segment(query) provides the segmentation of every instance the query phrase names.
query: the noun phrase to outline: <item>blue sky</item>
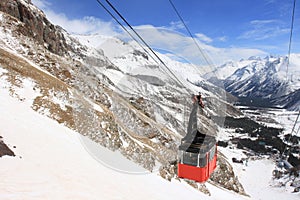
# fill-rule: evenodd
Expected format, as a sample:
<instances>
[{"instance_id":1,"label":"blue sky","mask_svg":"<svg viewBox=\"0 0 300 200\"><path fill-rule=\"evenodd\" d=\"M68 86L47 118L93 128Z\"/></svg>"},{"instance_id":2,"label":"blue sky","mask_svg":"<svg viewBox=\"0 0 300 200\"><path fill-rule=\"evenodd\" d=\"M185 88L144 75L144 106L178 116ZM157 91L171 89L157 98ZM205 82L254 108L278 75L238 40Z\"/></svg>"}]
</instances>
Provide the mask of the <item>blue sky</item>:
<instances>
[{"instance_id":1,"label":"blue sky","mask_svg":"<svg viewBox=\"0 0 300 200\"><path fill-rule=\"evenodd\" d=\"M268 54L279 55L286 55L288 51L288 46L291 22L293 0L191 0L187 1L179 0L172 0L189 28L201 46L212 60L217 64L230 60L234 60L255 55L263 56ZM152 47L169 51L188 58L192 62L196 62L199 53L197 54L193 43L170 4L168 0L118 0L109 0L128 21L143 37ZM122 31L114 21L98 4L96 0L33 0L34 4L41 8L52 22L61 26L71 33L83 34L98 33L105 35L114 35L121 38L128 39L128 35ZM292 52L296 53L300 53L300 6L298 0L296 7L292 48ZM104 4L105 0L101 0Z\"/></svg>"}]
</instances>

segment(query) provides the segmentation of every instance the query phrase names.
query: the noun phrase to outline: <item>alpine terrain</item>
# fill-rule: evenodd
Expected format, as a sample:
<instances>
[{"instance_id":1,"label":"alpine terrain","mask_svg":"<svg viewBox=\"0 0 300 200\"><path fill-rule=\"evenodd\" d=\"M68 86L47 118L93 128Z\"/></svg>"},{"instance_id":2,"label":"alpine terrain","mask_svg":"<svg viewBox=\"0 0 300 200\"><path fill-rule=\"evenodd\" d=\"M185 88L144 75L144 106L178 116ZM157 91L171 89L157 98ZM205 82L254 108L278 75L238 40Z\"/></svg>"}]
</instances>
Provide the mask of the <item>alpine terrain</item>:
<instances>
[{"instance_id":1,"label":"alpine terrain","mask_svg":"<svg viewBox=\"0 0 300 200\"><path fill-rule=\"evenodd\" d=\"M29 0L1 0L0 5L0 173L1 178L0 199L211 199L299 199L300 177L297 167L300 163L299 150L300 138L290 133L299 107L299 77L296 73L286 81L283 71L286 57L255 58L234 63L227 63L216 70L232 68L232 74L223 74L216 71L201 77L198 68L190 64L177 61L161 53L157 52L166 65L161 65L135 43L123 41L117 38L98 35L71 35L61 27L50 23L45 14ZM205 107L198 112L198 131L215 137L218 141L217 168L206 183L199 183L185 179L179 179L177 175L178 149L181 140L186 134L188 119L192 106L192 94L202 93ZM274 110L268 110L260 114L245 111L242 106L235 106L236 101L250 98L263 101L268 97ZM276 161L287 148L290 153L289 161L293 166L288 170L283 168ZM298 69L300 55L291 55L290 70ZM224 83L224 88L207 81L207 77L216 80L215 73ZM282 117L277 119L276 114Z\"/></svg>"},{"instance_id":2,"label":"alpine terrain","mask_svg":"<svg viewBox=\"0 0 300 200\"><path fill-rule=\"evenodd\" d=\"M291 54L289 61L287 56L268 56L264 58L256 57L251 57L246 60L241 60L238 62L230 62L226 63L215 70L214 73L209 73L203 76L209 78L212 82L217 79L224 82L225 90L241 99L239 101L243 104L262 107L274 107L283 108L296 111L300 109L299 93L300 83L300 72L299 68L300 62L300 54Z\"/></svg>"}]
</instances>

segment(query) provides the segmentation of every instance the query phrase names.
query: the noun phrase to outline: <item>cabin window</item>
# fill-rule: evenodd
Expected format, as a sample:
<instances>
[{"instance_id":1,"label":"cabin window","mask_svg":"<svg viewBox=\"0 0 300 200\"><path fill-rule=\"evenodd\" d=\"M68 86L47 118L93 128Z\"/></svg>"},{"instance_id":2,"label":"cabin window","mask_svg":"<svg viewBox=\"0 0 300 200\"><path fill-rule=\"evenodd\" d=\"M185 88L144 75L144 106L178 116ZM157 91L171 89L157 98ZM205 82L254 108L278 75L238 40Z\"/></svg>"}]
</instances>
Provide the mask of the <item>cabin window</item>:
<instances>
[{"instance_id":1,"label":"cabin window","mask_svg":"<svg viewBox=\"0 0 300 200\"><path fill-rule=\"evenodd\" d=\"M216 147L215 146L211 148L213 149L210 150L209 158L209 162L210 161L214 158L216 151Z\"/></svg>"},{"instance_id":2,"label":"cabin window","mask_svg":"<svg viewBox=\"0 0 300 200\"><path fill-rule=\"evenodd\" d=\"M182 165L183 161L183 151L179 151L178 154L178 159L179 163L181 163Z\"/></svg>"},{"instance_id":3,"label":"cabin window","mask_svg":"<svg viewBox=\"0 0 300 200\"><path fill-rule=\"evenodd\" d=\"M182 160L183 158L182 163L181 160L178 162L185 164L195 166L201 167L205 167L207 164L207 159L206 154L202 154L187 152L182 152Z\"/></svg>"},{"instance_id":4,"label":"cabin window","mask_svg":"<svg viewBox=\"0 0 300 200\"><path fill-rule=\"evenodd\" d=\"M185 152L183 154L183 164L191 165L193 166L197 166L198 164L198 155L197 153Z\"/></svg>"},{"instance_id":5,"label":"cabin window","mask_svg":"<svg viewBox=\"0 0 300 200\"><path fill-rule=\"evenodd\" d=\"M207 160L206 153L204 154L199 154L198 158L199 156L199 165L197 166L201 167L205 167L207 164Z\"/></svg>"}]
</instances>

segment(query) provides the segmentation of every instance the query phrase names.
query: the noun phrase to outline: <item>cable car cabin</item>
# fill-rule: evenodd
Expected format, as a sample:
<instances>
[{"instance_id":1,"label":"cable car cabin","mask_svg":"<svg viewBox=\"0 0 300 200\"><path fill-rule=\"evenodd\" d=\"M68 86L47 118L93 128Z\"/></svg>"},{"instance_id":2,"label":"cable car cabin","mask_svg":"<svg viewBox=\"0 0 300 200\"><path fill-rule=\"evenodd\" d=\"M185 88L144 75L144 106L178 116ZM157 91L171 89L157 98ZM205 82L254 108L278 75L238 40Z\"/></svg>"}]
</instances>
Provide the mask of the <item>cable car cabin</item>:
<instances>
[{"instance_id":1,"label":"cable car cabin","mask_svg":"<svg viewBox=\"0 0 300 200\"><path fill-rule=\"evenodd\" d=\"M200 104L196 101L194 101L189 118L187 133L185 137L181 139L181 144L179 147L178 177L197 181L198 182L203 182L207 181L210 176L216 168L217 156L217 146L215 137L208 135L200 133L197 128L197 112ZM204 108L203 106L200 107Z\"/></svg>"},{"instance_id":2,"label":"cable car cabin","mask_svg":"<svg viewBox=\"0 0 300 200\"><path fill-rule=\"evenodd\" d=\"M178 175L180 178L184 178L197 181L198 182L203 182L207 181L210 176L213 172L216 167L217 157L217 147L215 138L211 136L203 134L197 131L197 135L191 143L185 138L183 138L179 147L179 156L178 171Z\"/></svg>"}]
</instances>

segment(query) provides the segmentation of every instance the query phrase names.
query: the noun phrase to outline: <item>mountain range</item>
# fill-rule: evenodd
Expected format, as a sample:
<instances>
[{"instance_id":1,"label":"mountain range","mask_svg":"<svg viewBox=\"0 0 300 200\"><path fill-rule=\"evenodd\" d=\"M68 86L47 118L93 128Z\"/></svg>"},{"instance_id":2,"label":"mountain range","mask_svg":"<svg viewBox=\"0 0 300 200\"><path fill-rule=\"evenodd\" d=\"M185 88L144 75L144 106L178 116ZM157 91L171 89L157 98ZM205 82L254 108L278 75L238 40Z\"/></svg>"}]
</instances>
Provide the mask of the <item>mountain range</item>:
<instances>
[{"instance_id":1,"label":"mountain range","mask_svg":"<svg viewBox=\"0 0 300 200\"><path fill-rule=\"evenodd\" d=\"M204 75L196 66L173 59L162 53L156 52L165 61L163 65L141 50L138 45L132 42L125 42L117 38L98 35L71 35L62 28L49 22L45 14L28 0L1 0L0 5L0 90L3 103L1 110L5 113L10 113L7 123L0 123L1 127L0 135L5 143L9 139L8 147L16 145L14 161L4 159L5 167L3 172L8 180L14 168L27 169L14 174L24 177L21 173L28 173L27 177L29 181L31 176L36 177L34 170L25 171L31 166L38 170L40 165L50 174L45 174L54 186L57 179L51 176L65 177L60 184L67 184L69 178L77 173L69 168L58 168L58 174L49 170L40 160L47 162L51 166L59 166L43 157L43 152L50 157L57 153L62 165L71 166L71 164L62 162L63 155L70 155L69 147L78 153L78 158L71 160L85 161L87 153L79 149L78 141L72 136L68 140L56 132L66 128L68 133L78 135L81 144L89 155L113 171L106 170L105 176L109 185L119 186L112 180L119 175L115 172L131 174L150 173L185 187L192 187L206 194L213 195L208 199L218 199L226 192L228 199L241 198L248 199L244 185L252 185L242 178L243 185L240 180L240 174L246 175L242 168L231 161L234 156L246 157L241 149L231 153L229 148L221 147L218 156L218 166L208 183L202 184L186 180L179 180L176 173L177 151L180 140L186 133L188 118L192 103L192 94L202 92L205 108L198 116L199 131L229 142L235 133L224 125L226 119L241 119L246 115L231 103L238 97L248 97L253 94L264 96L258 86L249 86L259 79L264 87L280 82L275 93L269 96L276 105L293 109L300 103L297 99L298 75L284 85L282 74L277 72L283 65L285 59L269 57L261 60L257 58L238 62L237 66L227 63L216 70L222 70L231 65L232 73L217 78L224 81L225 89L206 80L208 74ZM34 197L27 194L22 196L22 182L13 180L13 191L21 194L20 198ZM19 149L26 137L26 148L32 143L35 149L41 149L41 152ZM84 193L86 187L95 187L97 182L84 182L77 195ZM24 120L21 113L17 113L15 118L22 121L15 123L12 111L15 106L24 112ZM8 190L0 190L0 196L9 197ZM96 168L87 166L94 162L90 160L84 165L87 170ZM235 81L245 85L243 89L239 88ZM42 137L49 138L50 146L44 146L47 141ZM291 58L291 69L295 67L298 61L294 63ZM15 124L16 128L7 128L7 124ZM3 187L11 187L12 183L8 181ZM264 73L270 73L265 79L261 79ZM35 129L31 131L25 124L29 124ZM265 165L269 171L273 163ZM122 188L122 194L126 194L127 189ZM290 199L299 198L286 194ZM268 69L264 69L263 63L267 63ZM251 170L257 170L253 163ZM129 189L131 185L121 184ZM46 126L36 126L38 122ZM298 60L300 56L292 55ZM127 181L119 177L119 181ZM61 145L62 140L67 146ZM35 160L30 154L36 155ZM98 149L104 149L99 154ZM98 178L102 172L97 172ZM142 180L154 180L146 178ZM40 127L41 133L37 131Z\"/></svg>"},{"instance_id":2,"label":"mountain range","mask_svg":"<svg viewBox=\"0 0 300 200\"><path fill-rule=\"evenodd\" d=\"M269 56L264 58L256 57L251 57L246 60L241 60L237 62L228 62L209 73L204 76L214 82L216 79L224 83L224 87L226 91L239 98L241 103L246 105L262 107L273 107L284 108L290 110L299 110L300 100L299 102L300 86L300 69L299 71L300 58L300 54L291 54L288 60L288 56Z\"/></svg>"}]
</instances>

